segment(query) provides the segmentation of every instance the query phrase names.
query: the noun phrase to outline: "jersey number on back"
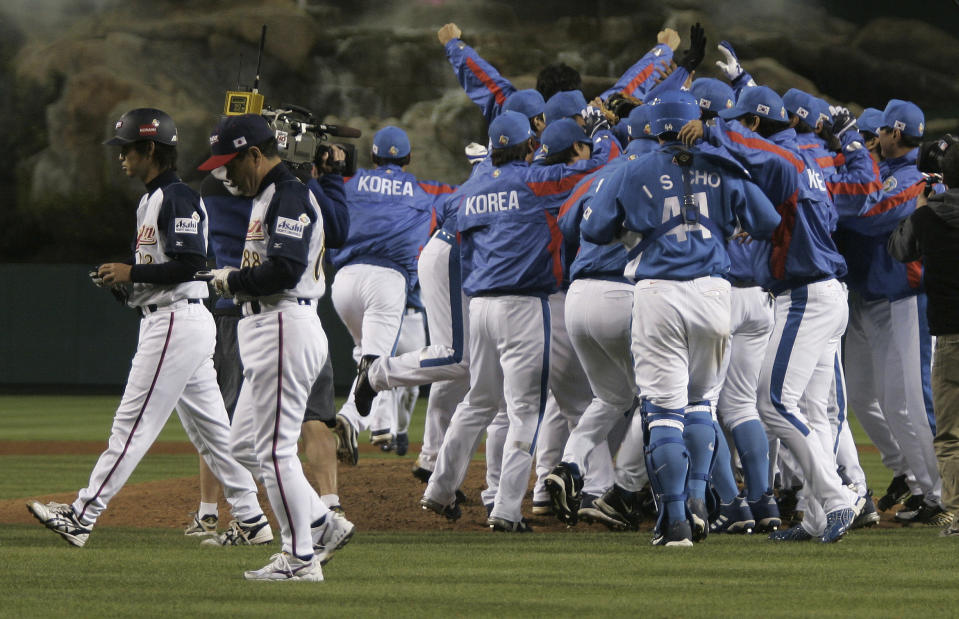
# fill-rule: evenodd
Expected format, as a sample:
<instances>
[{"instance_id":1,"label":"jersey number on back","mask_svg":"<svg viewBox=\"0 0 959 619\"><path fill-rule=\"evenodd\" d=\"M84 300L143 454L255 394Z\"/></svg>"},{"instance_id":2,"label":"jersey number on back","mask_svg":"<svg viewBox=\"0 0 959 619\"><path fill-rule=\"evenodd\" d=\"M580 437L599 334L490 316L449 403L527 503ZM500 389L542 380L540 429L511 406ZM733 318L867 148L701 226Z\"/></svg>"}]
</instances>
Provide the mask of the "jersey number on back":
<instances>
[{"instance_id":1,"label":"jersey number on back","mask_svg":"<svg viewBox=\"0 0 959 619\"><path fill-rule=\"evenodd\" d=\"M681 223L664 234L669 235L675 235L677 242L685 242L687 239L687 232L697 230L701 232L704 239L712 237L710 231L699 223L691 224ZM662 217L662 223L676 216L682 215L682 207L679 196L670 196L665 199ZM692 196L698 209L700 217L709 218L709 213L706 192L695 192Z\"/></svg>"}]
</instances>

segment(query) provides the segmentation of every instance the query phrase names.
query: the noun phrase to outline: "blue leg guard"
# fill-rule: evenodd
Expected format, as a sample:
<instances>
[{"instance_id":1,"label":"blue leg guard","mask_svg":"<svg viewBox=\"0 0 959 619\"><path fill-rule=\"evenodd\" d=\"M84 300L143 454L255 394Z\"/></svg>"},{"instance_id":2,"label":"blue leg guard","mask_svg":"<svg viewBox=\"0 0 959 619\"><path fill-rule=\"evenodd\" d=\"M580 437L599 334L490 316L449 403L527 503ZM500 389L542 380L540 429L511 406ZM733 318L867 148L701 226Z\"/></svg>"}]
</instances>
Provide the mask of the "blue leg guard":
<instances>
[{"instance_id":1,"label":"blue leg guard","mask_svg":"<svg viewBox=\"0 0 959 619\"><path fill-rule=\"evenodd\" d=\"M742 463L748 501L758 501L771 487L769 477L769 451L768 437L760 420L751 420L738 425L732 432L734 441Z\"/></svg>"},{"instance_id":2,"label":"blue leg guard","mask_svg":"<svg viewBox=\"0 0 959 619\"><path fill-rule=\"evenodd\" d=\"M708 402L698 402L685 407L685 428L683 432L683 437L689 457L689 474L687 484L687 492L690 498L697 498L705 501L706 485L709 480L715 454L715 448L717 440L716 431L713 425L711 410Z\"/></svg>"},{"instance_id":3,"label":"blue leg guard","mask_svg":"<svg viewBox=\"0 0 959 619\"><path fill-rule=\"evenodd\" d=\"M674 410L661 408L644 401L642 410L648 425L652 426L648 431L647 464L651 485L660 497L660 504L664 507L660 511L660 520L665 515L669 524L687 519L685 505L687 476L689 465L689 460L683 437L683 431L675 426L683 423L684 416L682 409ZM674 425L659 425L665 421L674 422Z\"/></svg>"},{"instance_id":4,"label":"blue leg guard","mask_svg":"<svg viewBox=\"0 0 959 619\"><path fill-rule=\"evenodd\" d=\"M717 422L713 422L717 440L715 453L716 457L711 477L711 481L719 495L721 503L729 505L738 495L738 490L733 473L731 461L731 454L725 436Z\"/></svg>"}]
</instances>

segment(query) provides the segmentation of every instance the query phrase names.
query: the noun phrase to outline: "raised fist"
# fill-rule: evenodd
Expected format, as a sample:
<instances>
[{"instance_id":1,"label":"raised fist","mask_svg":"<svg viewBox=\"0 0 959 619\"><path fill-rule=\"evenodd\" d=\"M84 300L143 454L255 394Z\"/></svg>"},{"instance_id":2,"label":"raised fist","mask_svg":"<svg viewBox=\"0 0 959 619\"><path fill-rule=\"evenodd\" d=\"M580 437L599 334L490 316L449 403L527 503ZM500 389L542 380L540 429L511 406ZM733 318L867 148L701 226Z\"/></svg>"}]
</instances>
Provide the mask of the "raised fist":
<instances>
[{"instance_id":1,"label":"raised fist","mask_svg":"<svg viewBox=\"0 0 959 619\"><path fill-rule=\"evenodd\" d=\"M460 38L462 33L461 29L454 23L448 23L439 29L437 33L438 38L441 44L445 46L450 40Z\"/></svg>"}]
</instances>

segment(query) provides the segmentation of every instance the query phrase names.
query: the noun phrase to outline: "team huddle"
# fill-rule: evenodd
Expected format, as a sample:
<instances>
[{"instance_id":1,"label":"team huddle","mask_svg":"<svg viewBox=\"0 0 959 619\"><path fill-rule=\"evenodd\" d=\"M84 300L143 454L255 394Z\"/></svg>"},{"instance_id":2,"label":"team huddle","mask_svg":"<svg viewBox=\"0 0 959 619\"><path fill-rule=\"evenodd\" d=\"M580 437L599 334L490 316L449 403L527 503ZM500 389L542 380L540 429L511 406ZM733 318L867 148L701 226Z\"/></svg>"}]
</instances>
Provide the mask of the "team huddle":
<instances>
[{"instance_id":1,"label":"team huddle","mask_svg":"<svg viewBox=\"0 0 959 619\"><path fill-rule=\"evenodd\" d=\"M481 495L492 531L530 532L522 507L535 465L532 510L574 526L581 520L634 531L645 516L655 517L654 546L691 546L712 534L762 532L778 542L839 541L849 530L879 523L879 513L902 503L896 521L943 526L953 522L936 464L929 372L932 337L926 318L921 262L899 263L886 252L887 239L931 184L915 166L925 118L916 104L896 99L858 116L795 88L781 95L753 81L725 40L719 46L726 81L691 77L705 56L706 35L697 23L683 53L671 29L608 90L587 104L576 72L561 63L542 70L536 89L518 90L460 38L460 29L449 23L437 33L458 80L488 121L488 146L468 145L471 176L458 186L418 179L406 171L413 149L403 129L387 126L373 137L373 167L344 179L328 164L343 154L335 149L304 183L280 158L274 131L261 115L226 116L210 135L211 157L203 164L227 200L194 193L175 174L177 135L171 117L146 107L125 114L108 143L120 145L123 171L145 182L133 263L105 263L93 275L100 286L133 285L128 304L142 315L139 344L106 450L73 504L30 502L29 510L74 546L84 546L98 517L152 444L173 408L231 505L231 529L204 544L269 543L274 534L256 499L256 480L265 490L280 527L282 548L264 568L245 572L249 580L323 580L322 567L354 534L333 493L318 494L305 477L296 444L311 418L332 428L339 460L356 465L358 433L369 430L374 444L406 454L410 413L418 386L431 383L423 443L412 473L426 484L420 507L457 521L467 469L485 431L486 488ZM349 399L338 412L315 402L332 401L328 343L315 309L331 263L333 305L353 338L358 371ZM894 475L887 492L875 505L846 420L851 408ZM206 309L207 281L232 313L228 329ZM194 523L200 533L217 522L200 504ZM211 253L218 268L204 272Z\"/></svg>"}]
</instances>

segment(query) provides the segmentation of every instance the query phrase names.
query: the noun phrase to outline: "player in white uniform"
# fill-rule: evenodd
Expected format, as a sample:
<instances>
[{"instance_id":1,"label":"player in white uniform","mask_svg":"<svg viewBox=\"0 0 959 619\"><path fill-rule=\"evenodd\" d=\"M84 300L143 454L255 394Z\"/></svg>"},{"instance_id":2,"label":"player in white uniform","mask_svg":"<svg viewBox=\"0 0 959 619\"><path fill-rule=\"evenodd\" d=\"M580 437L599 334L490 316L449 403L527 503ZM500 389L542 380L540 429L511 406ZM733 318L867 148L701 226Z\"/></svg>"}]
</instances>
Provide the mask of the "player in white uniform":
<instances>
[{"instance_id":1,"label":"player in white uniform","mask_svg":"<svg viewBox=\"0 0 959 619\"><path fill-rule=\"evenodd\" d=\"M102 453L91 474L88 486L80 491L72 505L30 502L27 508L45 525L75 546L84 546L95 522L150 448L175 407L187 434L221 483L236 520L247 524L252 544L272 541L272 531L257 501L253 477L230 454L230 424L216 381L212 360L215 337L214 320L200 300L208 295L205 283L192 281L194 273L206 264L208 220L199 196L175 174L177 134L173 119L159 109L139 108L124 114L115 125L115 136L105 143L120 146L120 164L127 176L141 180L147 188L137 207L138 228L134 264L110 263L99 266L96 283L115 287L134 283L127 303L142 315L137 349L121 402L115 415L107 450Z\"/></svg>"},{"instance_id":2,"label":"player in white uniform","mask_svg":"<svg viewBox=\"0 0 959 619\"><path fill-rule=\"evenodd\" d=\"M210 137L212 156L199 167L208 171L224 165L229 180L254 201L240 270L230 267L214 270L212 283L221 296L234 297L244 312L237 329L244 379L233 420L231 439L234 456L256 475L265 488L281 527L282 549L264 568L245 572L246 579L323 581L321 566L352 537L354 526L343 518L335 518L305 478L296 449L308 396L328 353L327 340L314 307L325 291L322 261L324 237L321 211L316 198L279 159L274 133L262 116L251 114L223 118Z\"/></svg>"}]
</instances>

